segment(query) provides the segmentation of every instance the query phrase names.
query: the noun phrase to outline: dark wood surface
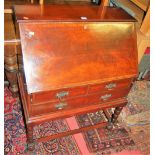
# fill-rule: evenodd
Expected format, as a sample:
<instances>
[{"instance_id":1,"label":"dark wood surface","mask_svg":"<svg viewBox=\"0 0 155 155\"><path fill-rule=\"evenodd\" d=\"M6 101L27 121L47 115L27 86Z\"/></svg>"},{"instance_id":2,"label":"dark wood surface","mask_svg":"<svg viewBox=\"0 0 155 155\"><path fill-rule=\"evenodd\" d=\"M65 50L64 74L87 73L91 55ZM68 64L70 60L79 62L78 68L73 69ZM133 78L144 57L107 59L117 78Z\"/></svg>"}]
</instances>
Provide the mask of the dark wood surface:
<instances>
[{"instance_id":1,"label":"dark wood surface","mask_svg":"<svg viewBox=\"0 0 155 155\"><path fill-rule=\"evenodd\" d=\"M17 44L13 43L16 39L14 27L12 14L4 14L4 23L5 21L4 28L4 61L5 73L6 77L9 82L9 88L15 97L16 95L17 97L18 91L17 78L16 74L18 70L17 58L17 54L16 45Z\"/></svg>"},{"instance_id":2,"label":"dark wood surface","mask_svg":"<svg viewBox=\"0 0 155 155\"><path fill-rule=\"evenodd\" d=\"M9 40L16 39L15 34L14 26L12 16L12 14L4 14L4 24L5 22L4 29L4 40Z\"/></svg>"},{"instance_id":3,"label":"dark wood surface","mask_svg":"<svg viewBox=\"0 0 155 155\"><path fill-rule=\"evenodd\" d=\"M58 89L56 90L43 92L37 93L33 93L32 96L32 104L39 104L49 102L55 102L59 101L58 97L57 96L62 93L67 93L66 95L61 98L65 99L69 99L74 98L78 96L83 96L91 94L103 92L107 92L110 93L111 91L115 91L115 92L119 89L125 88L129 88L133 79L125 79L121 80L117 80L109 82L107 82L99 84L93 84L84 86L80 86L71 88ZM111 85L112 85L112 87L108 87Z\"/></svg>"},{"instance_id":4,"label":"dark wood surface","mask_svg":"<svg viewBox=\"0 0 155 155\"><path fill-rule=\"evenodd\" d=\"M73 5L74 4L70 5L66 4L62 5L54 4L56 5L15 5L14 8L14 13L15 11L17 21L36 21L44 20L49 21L85 21L111 21L135 21L135 19L131 16L121 9L117 8L113 8L100 6L88 5L77 5L79 4ZM83 19L81 18L84 17Z\"/></svg>"},{"instance_id":5,"label":"dark wood surface","mask_svg":"<svg viewBox=\"0 0 155 155\"><path fill-rule=\"evenodd\" d=\"M26 0L4 0L4 9L12 9L14 5L21 5L30 4L30 1Z\"/></svg>"},{"instance_id":6,"label":"dark wood surface","mask_svg":"<svg viewBox=\"0 0 155 155\"><path fill-rule=\"evenodd\" d=\"M26 124L30 126L34 126L35 124L39 124L44 122L46 121L64 118L69 117L75 115L82 114L88 112L93 112L93 111L105 109L115 107L124 106L127 102L126 96L129 90L128 88L122 91L116 91L114 92L118 95L117 97L119 98L112 100L108 100L104 102L100 101L101 102L96 103L90 100L94 98L95 102L96 100L96 98L92 97L93 98L89 98L89 96L85 97L84 98L83 100L87 100L88 102L88 106L83 105L83 102L80 102L76 101L76 98L74 98L75 102L78 102L76 106L78 107L74 108L71 108L71 109L67 107L68 109L57 110L49 112L48 109L54 105L51 103L50 102L48 107L47 103L48 105L48 102L43 103L42 106L44 106L43 113L36 114L35 116L32 116L33 111L34 107L30 100L31 100L31 96L27 94L27 93L24 87L24 83L22 74L18 74L18 79L21 96L22 102L24 108L24 112L26 120ZM44 112L46 108L47 113L44 113ZM98 101L100 99L98 96ZM41 104L38 104L38 108L39 106ZM97 96L96 95L92 95L95 96ZM82 99L82 97L80 98ZM78 106L79 104L79 108Z\"/></svg>"},{"instance_id":7,"label":"dark wood surface","mask_svg":"<svg viewBox=\"0 0 155 155\"><path fill-rule=\"evenodd\" d=\"M65 5L52 5L50 6L34 6L28 11L24 12L27 8L27 6L17 6L15 8L16 18L19 23L20 36L22 47L24 70L24 75L20 74L18 76L19 86L25 115L27 128L29 148L32 149L32 145L34 141L33 136L33 129L34 125L60 118L64 118L88 112L92 112L98 110L103 110L109 122L104 122L103 125L108 124L115 123L122 109L127 103L126 97L131 87L133 80L137 75L138 70L137 47L135 27L135 20L121 10L95 6ZM99 127L103 124L100 124L93 127L88 127L42 138L38 142L45 141L55 138L88 130L95 127ZM116 108L112 116L110 116L106 111L110 108ZM87 17L87 19L82 19L79 17Z\"/></svg>"},{"instance_id":8,"label":"dark wood surface","mask_svg":"<svg viewBox=\"0 0 155 155\"><path fill-rule=\"evenodd\" d=\"M79 108L84 108L92 105L103 104L106 106L108 104L105 102L110 101L127 96L128 92L129 92L129 88L124 88L126 89L120 89L119 91L115 91L100 93L89 95L82 96L66 100L64 98L63 101L48 102L40 104L32 104L31 107L32 111L31 109L32 116L39 115L46 115L54 112L59 114L61 117L62 112L66 110L73 110ZM57 106L64 103L65 105L60 109L58 109ZM101 98L108 95L110 95L110 97L106 97L108 98L104 100Z\"/></svg>"},{"instance_id":9,"label":"dark wood surface","mask_svg":"<svg viewBox=\"0 0 155 155\"><path fill-rule=\"evenodd\" d=\"M94 23L83 22L73 23L64 22L48 23L44 22L26 23L19 23L22 47L24 66L28 93L34 93L42 91L47 91L62 88L97 83L119 79L133 77L137 74L137 55L136 34L134 28L134 23L128 22L115 23L110 22Z\"/></svg>"}]
</instances>

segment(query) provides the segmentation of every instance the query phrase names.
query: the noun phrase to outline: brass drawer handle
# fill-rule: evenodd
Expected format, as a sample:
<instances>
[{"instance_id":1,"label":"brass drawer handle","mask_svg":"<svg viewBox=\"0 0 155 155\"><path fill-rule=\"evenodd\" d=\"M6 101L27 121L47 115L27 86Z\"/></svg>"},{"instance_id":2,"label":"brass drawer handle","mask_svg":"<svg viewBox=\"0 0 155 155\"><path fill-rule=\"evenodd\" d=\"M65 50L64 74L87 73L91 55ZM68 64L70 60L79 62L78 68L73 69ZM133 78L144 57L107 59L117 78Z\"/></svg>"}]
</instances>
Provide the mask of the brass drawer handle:
<instances>
[{"instance_id":1,"label":"brass drawer handle","mask_svg":"<svg viewBox=\"0 0 155 155\"><path fill-rule=\"evenodd\" d=\"M106 94L102 96L101 95L101 100L105 100L104 101L108 99L113 95L111 94Z\"/></svg>"},{"instance_id":2,"label":"brass drawer handle","mask_svg":"<svg viewBox=\"0 0 155 155\"><path fill-rule=\"evenodd\" d=\"M109 83L111 84L107 84L105 87L105 88L110 89L115 88L116 87L116 83Z\"/></svg>"},{"instance_id":3,"label":"brass drawer handle","mask_svg":"<svg viewBox=\"0 0 155 155\"><path fill-rule=\"evenodd\" d=\"M67 96L68 94L69 96L69 92L65 91L61 92L60 92L56 94L56 97L60 99L63 97Z\"/></svg>"},{"instance_id":4,"label":"brass drawer handle","mask_svg":"<svg viewBox=\"0 0 155 155\"><path fill-rule=\"evenodd\" d=\"M66 102L62 102L55 105L55 107L56 109L61 110L65 108L68 104Z\"/></svg>"}]
</instances>

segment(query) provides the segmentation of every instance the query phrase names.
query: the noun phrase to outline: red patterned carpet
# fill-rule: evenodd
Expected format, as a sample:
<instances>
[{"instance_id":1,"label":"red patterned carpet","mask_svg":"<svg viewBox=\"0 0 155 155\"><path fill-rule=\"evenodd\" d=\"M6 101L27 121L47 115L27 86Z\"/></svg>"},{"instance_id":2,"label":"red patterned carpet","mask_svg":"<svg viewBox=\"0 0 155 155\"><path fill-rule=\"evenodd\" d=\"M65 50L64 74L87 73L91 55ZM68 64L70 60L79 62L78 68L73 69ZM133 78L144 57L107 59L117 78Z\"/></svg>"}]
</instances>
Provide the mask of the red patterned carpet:
<instances>
[{"instance_id":1,"label":"red patterned carpet","mask_svg":"<svg viewBox=\"0 0 155 155\"><path fill-rule=\"evenodd\" d=\"M129 131L128 128L122 126L128 125L126 126L136 125L130 123L130 116L139 112L137 107L134 107L134 104L132 104L132 100L130 96L129 101L128 107L123 111L122 115L125 115L120 119L121 125L117 124L112 131L109 131L105 128L101 128L93 130L83 133L75 134L75 135L57 139L55 139L45 143L40 143L36 144L35 150L31 153L27 151L26 137L25 130L20 102L16 99L13 98L9 90L5 87L5 97L4 95L5 103L5 107L4 111L5 115L4 117L5 125L5 154L10 155L15 155L19 154L20 155L24 154L24 155L28 154L37 155L92 155L90 154L97 155L132 155L130 154L136 155L145 154L141 148L137 144L137 139L133 136L133 132ZM34 138L42 137L42 136L77 128L79 127L97 123L101 121L106 120L101 110L97 112L81 115L77 117L73 117L62 120L53 121L45 123L39 125L34 128ZM147 107L141 105L141 111L147 112ZM136 88L134 87L130 93L134 92L135 92ZM135 150L142 150L140 152ZM134 93L131 95L134 96L135 98ZM124 119L126 122L128 123L124 123ZM144 94L142 94L144 98ZM131 130L134 128L130 128Z\"/></svg>"}]
</instances>

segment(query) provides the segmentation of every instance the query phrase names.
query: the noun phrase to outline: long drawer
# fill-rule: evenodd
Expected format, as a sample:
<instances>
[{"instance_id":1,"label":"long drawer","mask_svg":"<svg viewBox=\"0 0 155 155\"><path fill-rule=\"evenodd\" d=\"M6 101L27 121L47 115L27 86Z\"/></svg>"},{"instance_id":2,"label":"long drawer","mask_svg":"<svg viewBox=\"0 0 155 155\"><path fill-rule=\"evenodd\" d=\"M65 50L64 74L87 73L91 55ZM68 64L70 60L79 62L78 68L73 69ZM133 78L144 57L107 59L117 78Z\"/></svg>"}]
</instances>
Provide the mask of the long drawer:
<instances>
[{"instance_id":1,"label":"long drawer","mask_svg":"<svg viewBox=\"0 0 155 155\"><path fill-rule=\"evenodd\" d=\"M110 91L110 93L106 92L102 93L98 93L89 95L82 96L80 97L76 97L72 99L65 100L65 99L61 101L51 102L39 104L32 104L31 109L32 107L32 115L40 115L49 113L58 111L62 111L68 109L73 109L78 108L85 107L96 104L106 104L106 101L109 101L124 97L128 94L130 88L123 88L125 89L121 89L118 91Z\"/></svg>"}]
</instances>

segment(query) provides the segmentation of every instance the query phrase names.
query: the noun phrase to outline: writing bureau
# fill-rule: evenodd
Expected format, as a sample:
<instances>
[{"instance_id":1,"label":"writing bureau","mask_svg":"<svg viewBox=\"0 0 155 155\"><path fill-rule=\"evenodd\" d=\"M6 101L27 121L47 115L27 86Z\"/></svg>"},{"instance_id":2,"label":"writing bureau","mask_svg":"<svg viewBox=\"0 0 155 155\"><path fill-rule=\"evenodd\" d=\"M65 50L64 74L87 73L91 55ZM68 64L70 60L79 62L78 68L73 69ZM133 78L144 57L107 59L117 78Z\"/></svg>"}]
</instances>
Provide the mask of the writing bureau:
<instances>
[{"instance_id":1,"label":"writing bureau","mask_svg":"<svg viewBox=\"0 0 155 155\"><path fill-rule=\"evenodd\" d=\"M121 9L105 7L81 5L48 5L38 6L40 5L26 6L15 6L14 9L18 25L20 36L23 57L24 69L24 74L18 74L18 78L20 91L26 122L28 142L30 150L34 148L33 129L34 125L55 119L68 117L80 114L99 110L103 110L108 121L96 125L70 131L36 139L37 142L45 141L67 135L76 133L105 125L115 122L123 107L126 105L127 101L126 97L133 81L137 75L137 48L136 41L135 20ZM110 108L115 108L114 112L111 117L106 110Z\"/></svg>"}]
</instances>

